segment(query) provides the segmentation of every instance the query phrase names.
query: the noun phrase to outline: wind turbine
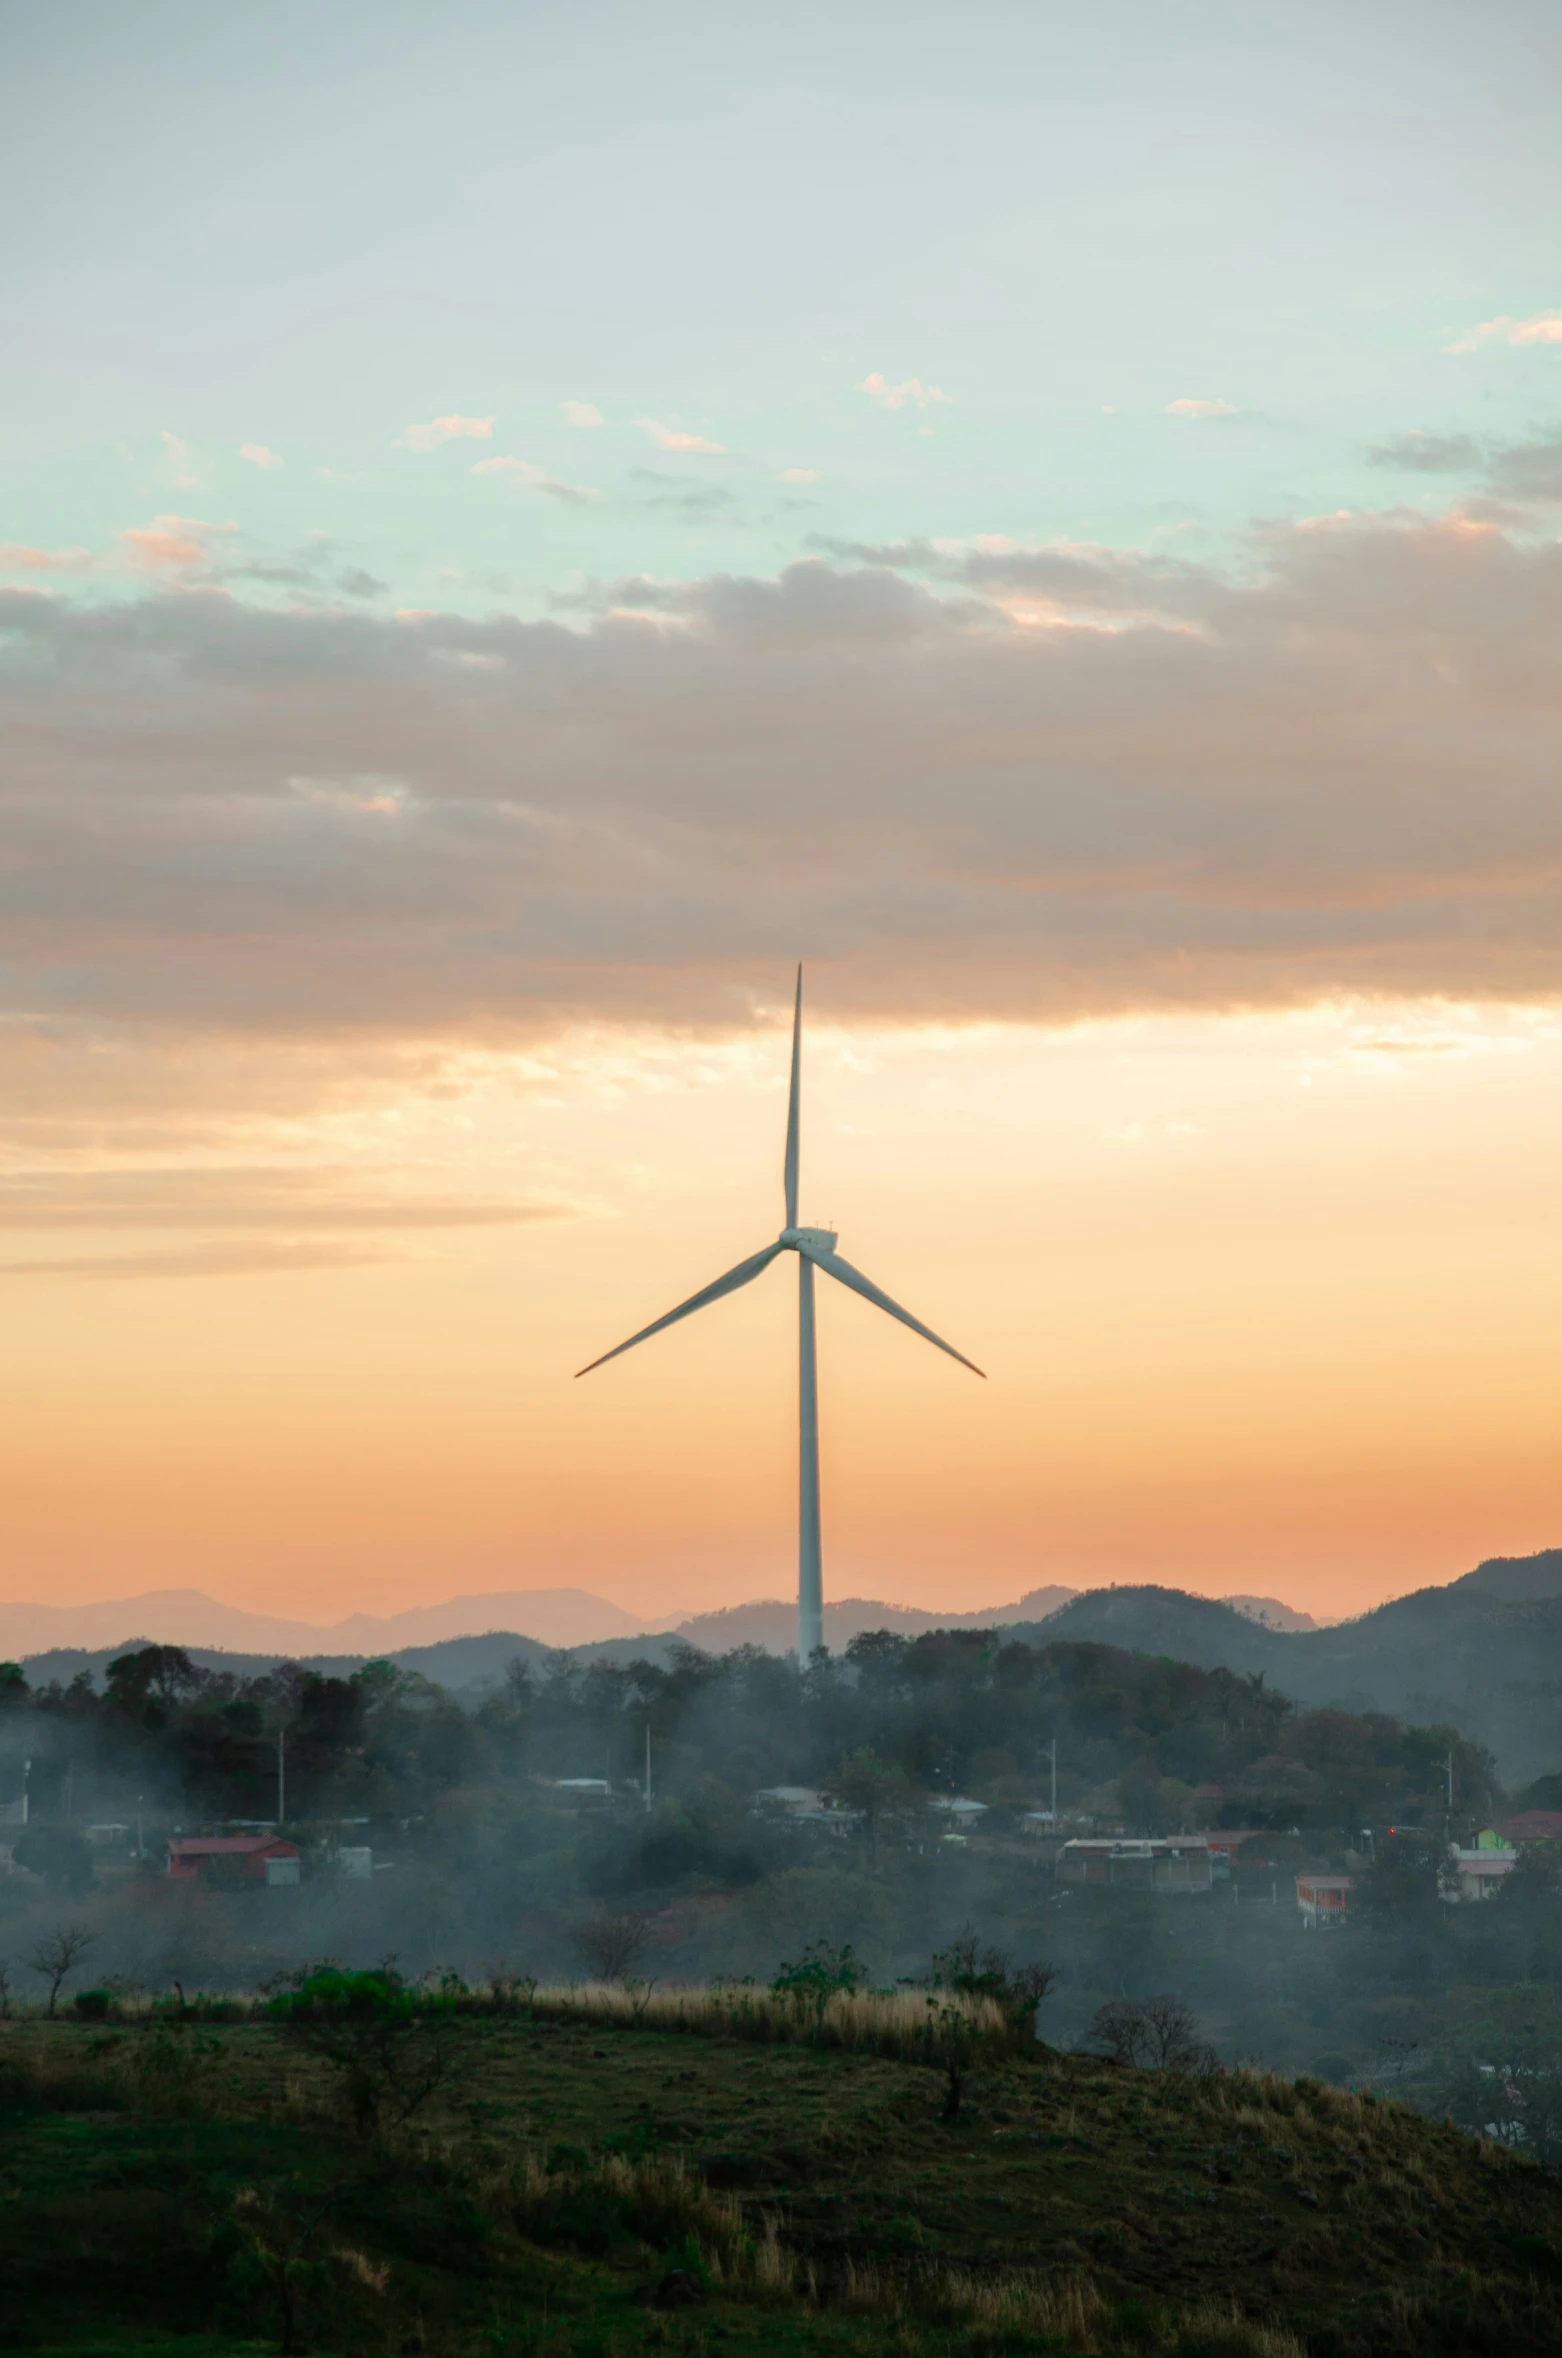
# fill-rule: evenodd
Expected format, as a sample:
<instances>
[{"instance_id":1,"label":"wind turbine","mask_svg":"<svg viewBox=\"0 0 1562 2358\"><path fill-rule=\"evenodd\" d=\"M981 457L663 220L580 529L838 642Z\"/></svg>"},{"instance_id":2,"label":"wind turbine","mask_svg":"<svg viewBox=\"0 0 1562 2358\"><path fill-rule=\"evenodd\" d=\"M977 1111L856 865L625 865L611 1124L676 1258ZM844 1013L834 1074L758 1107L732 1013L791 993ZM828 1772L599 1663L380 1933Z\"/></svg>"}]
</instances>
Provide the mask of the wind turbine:
<instances>
[{"instance_id":1,"label":"wind turbine","mask_svg":"<svg viewBox=\"0 0 1562 2358\"><path fill-rule=\"evenodd\" d=\"M818 1456L818 1418L814 1273L816 1267L904 1324L979 1376L984 1372L899 1305L836 1252L836 1232L798 1226L802 969L799 965L795 1001L788 1120L784 1164L785 1225L777 1239L577 1373L581 1377L684 1318L751 1283L784 1251L797 1254L799 1267L799 1663L805 1667L823 1644L822 1564Z\"/></svg>"}]
</instances>

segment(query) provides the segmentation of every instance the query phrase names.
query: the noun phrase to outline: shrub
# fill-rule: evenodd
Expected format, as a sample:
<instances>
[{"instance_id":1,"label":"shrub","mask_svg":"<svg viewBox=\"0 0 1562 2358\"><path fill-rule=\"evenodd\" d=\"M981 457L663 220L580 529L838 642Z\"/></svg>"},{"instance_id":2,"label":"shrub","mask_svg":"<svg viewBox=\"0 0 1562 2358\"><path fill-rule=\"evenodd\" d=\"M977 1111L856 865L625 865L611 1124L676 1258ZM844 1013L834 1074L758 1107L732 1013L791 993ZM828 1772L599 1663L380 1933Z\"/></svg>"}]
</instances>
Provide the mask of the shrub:
<instances>
[{"instance_id":1,"label":"shrub","mask_svg":"<svg viewBox=\"0 0 1562 2358\"><path fill-rule=\"evenodd\" d=\"M291 2043L334 2070L351 2124L361 2136L377 2136L404 2125L451 2079L459 2058L458 1991L432 1993L406 1982L389 1965L372 1971L350 1971L327 1965L305 1975L293 1991L280 1993L270 2001L270 2015Z\"/></svg>"},{"instance_id":2,"label":"shrub","mask_svg":"<svg viewBox=\"0 0 1562 2358\"><path fill-rule=\"evenodd\" d=\"M100 1988L78 1992L73 1999L73 2008L77 2017L85 2021L102 2021L107 2019L113 2010L113 1999L109 1990Z\"/></svg>"}]
</instances>

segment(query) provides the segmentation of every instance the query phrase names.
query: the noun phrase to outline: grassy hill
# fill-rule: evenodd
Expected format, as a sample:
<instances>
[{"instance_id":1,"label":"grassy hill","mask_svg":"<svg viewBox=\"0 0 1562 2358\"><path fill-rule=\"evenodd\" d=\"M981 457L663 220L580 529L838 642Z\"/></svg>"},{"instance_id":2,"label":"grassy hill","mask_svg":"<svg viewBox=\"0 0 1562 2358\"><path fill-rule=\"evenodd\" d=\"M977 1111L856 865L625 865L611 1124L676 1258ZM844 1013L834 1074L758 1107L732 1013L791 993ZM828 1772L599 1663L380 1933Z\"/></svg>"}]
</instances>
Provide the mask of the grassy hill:
<instances>
[{"instance_id":1,"label":"grassy hill","mask_svg":"<svg viewBox=\"0 0 1562 2358\"><path fill-rule=\"evenodd\" d=\"M951 2121L936 2072L878 2054L685 2035L524 2014L459 2022L453 2073L412 2126L374 2138L351 2135L336 2107L334 2075L264 2025L0 2023L0 2351L208 2358L292 2347L341 2358L514 2358L659 2350L986 2357L1044 2350L1167 2358L1462 2358L1562 2351L1562 2184L1533 2165L1385 2102L1243 2072L1199 2078L1116 2069L1081 2057L1008 2057L975 2072Z\"/></svg>"}]
</instances>

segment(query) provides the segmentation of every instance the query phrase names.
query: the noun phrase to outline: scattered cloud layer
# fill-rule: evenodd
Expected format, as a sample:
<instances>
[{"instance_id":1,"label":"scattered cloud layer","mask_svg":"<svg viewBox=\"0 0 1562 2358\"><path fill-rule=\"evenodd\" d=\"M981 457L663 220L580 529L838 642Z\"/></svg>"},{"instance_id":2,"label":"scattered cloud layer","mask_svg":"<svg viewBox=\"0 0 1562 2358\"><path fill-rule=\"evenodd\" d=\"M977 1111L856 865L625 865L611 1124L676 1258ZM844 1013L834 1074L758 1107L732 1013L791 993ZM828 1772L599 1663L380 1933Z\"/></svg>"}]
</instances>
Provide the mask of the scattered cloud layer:
<instances>
[{"instance_id":1,"label":"scattered cloud layer","mask_svg":"<svg viewBox=\"0 0 1562 2358\"><path fill-rule=\"evenodd\" d=\"M485 418L468 417L453 413L428 422L409 426L399 439L398 446L417 453L428 453L456 439L491 440L495 421L493 415Z\"/></svg>"},{"instance_id":2,"label":"scattered cloud layer","mask_svg":"<svg viewBox=\"0 0 1562 2358\"><path fill-rule=\"evenodd\" d=\"M1465 511L1426 520L1395 511L1266 529L1233 573L1129 550L899 542L806 557L779 574L612 584L579 622L254 606L219 586L158 585L113 605L76 599L40 582L0 593L0 724L10 751L0 795L10 1068L44 1027L95 1023L165 1041L240 1030L253 1041L522 1036L575 1020L735 1023L798 954L815 965L820 1000L847 1014L1060 1019L1133 1008L1297 1003L1348 990L1535 999L1562 992L1562 675L1562 547Z\"/></svg>"},{"instance_id":3,"label":"scattered cloud layer","mask_svg":"<svg viewBox=\"0 0 1562 2358\"><path fill-rule=\"evenodd\" d=\"M258 443L247 442L240 445L239 456L262 470L275 470L281 468L284 462L281 456L266 446Z\"/></svg>"},{"instance_id":4,"label":"scattered cloud layer","mask_svg":"<svg viewBox=\"0 0 1562 2358\"><path fill-rule=\"evenodd\" d=\"M913 377L896 384L889 383L880 371L870 373L855 389L873 398L886 410L897 411L907 407L921 409L934 405L952 405L952 397L933 385L924 386L918 378Z\"/></svg>"},{"instance_id":5,"label":"scattered cloud layer","mask_svg":"<svg viewBox=\"0 0 1562 2358\"><path fill-rule=\"evenodd\" d=\"M1500 315L1464 331L1455 341L1443 348L1448 354L1466 355L1494 343L1518 347L1562 344L1562 311L1550 311L1521 319Z\"/></svg>"},{"instance_id":6,"label":"scattered cloud layer","mask_svg":"<svg viewBox=\"0 0 1562 2358\"><path fill-rule=\"evenodd\" d=\"M1181 420L1198 422L1234 419L1241 414L1236 406L1222 399L1178 398L1167 404L1165 414Z\"/></svg>"}]
</instances>

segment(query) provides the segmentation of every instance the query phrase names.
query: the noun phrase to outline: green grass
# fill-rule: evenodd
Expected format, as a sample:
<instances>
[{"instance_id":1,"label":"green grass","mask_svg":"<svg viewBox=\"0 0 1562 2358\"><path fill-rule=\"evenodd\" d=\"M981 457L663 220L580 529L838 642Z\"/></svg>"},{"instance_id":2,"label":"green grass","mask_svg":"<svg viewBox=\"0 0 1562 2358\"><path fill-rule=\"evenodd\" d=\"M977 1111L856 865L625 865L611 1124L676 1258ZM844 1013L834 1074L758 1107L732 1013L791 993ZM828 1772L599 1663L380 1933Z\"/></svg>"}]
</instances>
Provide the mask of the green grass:
<instances>
[{"instance_id":1,"label":"green grass","mask_svg":"<svg viewBox=\"0 0 1562 2358\"><path fill-rule=\"evenodd\" d=\"M938 2073L874 2054L566 2023L471 2019L457 2026L460 2068L415 2132L386 2147L353 2140L334 2116L331 2076L257 2023L186 2030L0 2024L0 2351L214 2358L280 2348L284 2268L302 2343L319 2358L587 2358L646 2350L942 2358L1067 2349L1158 2358L1479 2358L1562 2351L1562 2183L1522 2160L1389 2104L1243 2072L1196 2081L1114 2071L1078 2058L1005 2063L973 2073L961 2115L945 2121ZM665 2314L643 2300L671 2264L704 2276L704 2305Z\"/></svg>"}]
</instances>

